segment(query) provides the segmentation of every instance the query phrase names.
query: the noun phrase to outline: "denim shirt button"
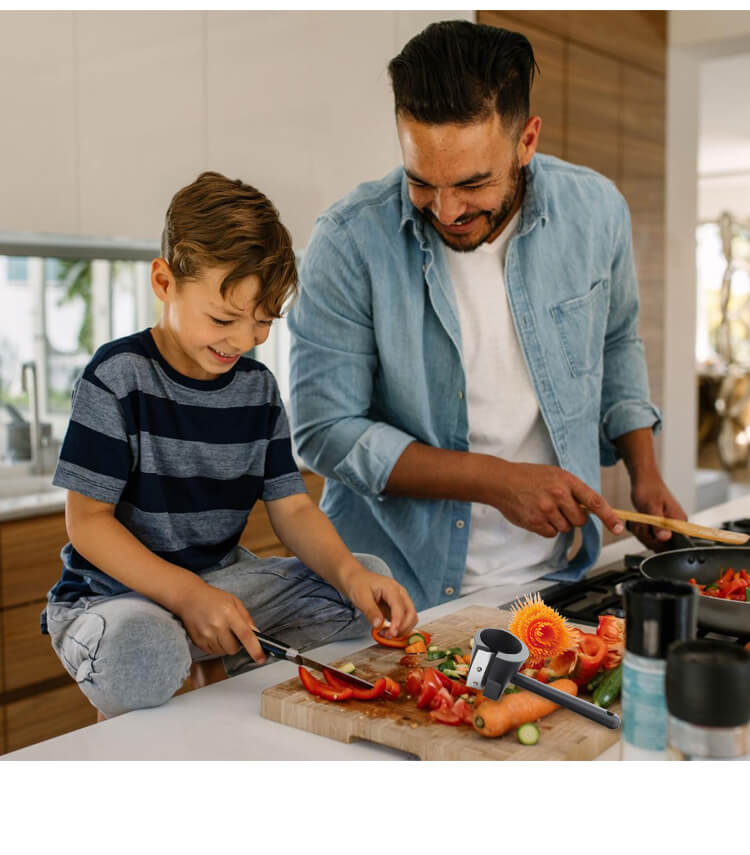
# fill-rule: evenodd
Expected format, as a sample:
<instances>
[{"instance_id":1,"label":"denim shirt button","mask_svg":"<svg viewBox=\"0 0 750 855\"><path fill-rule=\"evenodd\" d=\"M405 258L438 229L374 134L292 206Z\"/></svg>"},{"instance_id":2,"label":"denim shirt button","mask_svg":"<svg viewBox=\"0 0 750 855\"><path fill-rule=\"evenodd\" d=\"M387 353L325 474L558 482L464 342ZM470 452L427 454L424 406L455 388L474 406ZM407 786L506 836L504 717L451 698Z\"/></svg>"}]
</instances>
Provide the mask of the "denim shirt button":
<instances>
[{"instance_id":1,"label":"denim shirt button","mask_svg":"<svg viewBox=\"0 0 750 855\"><path fill-rule=\"evenodd\" d=\"M444 593L448 596L452 596L455 592L453 586L449 586L444 589Z\"/></svg>"},{"instance_id":2,"label":"denim shirt button","mask_svg":"<svg viewBox=\"0 0 750 855\"><path fill-rule=\"evenodd\" d=\"M465 524L463 520L458 520L456 523L456 527L459 529L461 529L463 528Z\"/></svg>"},{"instance_id":3,"label":"denim shirt button","mask_svg":"<svg viewBox=\"0 0 750 855\"><path fill-rule=\"evenodd\" d=\"M464 396L464 394L462 390L459 390L458 395L459 400L463 400Z\"/></svg>"}]
</instances>

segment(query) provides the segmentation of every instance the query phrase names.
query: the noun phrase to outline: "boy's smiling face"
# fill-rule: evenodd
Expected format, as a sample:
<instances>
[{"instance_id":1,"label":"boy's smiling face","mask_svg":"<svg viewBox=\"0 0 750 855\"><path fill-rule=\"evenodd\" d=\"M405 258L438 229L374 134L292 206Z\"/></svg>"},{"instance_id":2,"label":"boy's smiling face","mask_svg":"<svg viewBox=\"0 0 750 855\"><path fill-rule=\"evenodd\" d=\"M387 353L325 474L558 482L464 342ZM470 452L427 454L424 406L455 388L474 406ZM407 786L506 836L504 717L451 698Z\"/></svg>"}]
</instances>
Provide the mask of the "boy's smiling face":
<instances>
[{"instance_id":1,"label":"boy's smiling face","mask_svg":"<svg viewBox=\"0 0 750 855\"><path fill-rule=\"evenodd\" d=\"M229 371L236 363L240 356L265 341L268 337L273 319L256 303L260 285L258 276L252 275L239 280L221 294L220 285L231 269L227 266L205 268L196 278L177 283L165 260L160 258L152 261L151 278L153 291L163 304L162 318L151 331L161 353L175 370L188 377L200 380L211 380Z\"/></svg>"}]
</instances>

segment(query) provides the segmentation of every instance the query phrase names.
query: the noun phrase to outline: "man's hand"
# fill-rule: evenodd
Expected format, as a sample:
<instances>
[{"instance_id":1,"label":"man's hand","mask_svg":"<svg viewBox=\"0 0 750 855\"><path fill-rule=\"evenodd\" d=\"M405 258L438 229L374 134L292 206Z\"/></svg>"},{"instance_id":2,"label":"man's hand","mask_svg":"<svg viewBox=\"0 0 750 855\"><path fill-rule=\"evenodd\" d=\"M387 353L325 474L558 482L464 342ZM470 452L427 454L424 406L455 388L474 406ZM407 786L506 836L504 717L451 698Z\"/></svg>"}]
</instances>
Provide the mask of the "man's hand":
<instances>
[{"instance_id":1,"label":"man's hand","mask_svg":"<svg viewBox=\"0 0 750 855\"><path fill-rule=\"evenodd\" d=\"M654 471L638 476L632 480L631 491L631 500L635 510L653 515L681 520L686 520L687 516L681 506L673 496L661 478L658 471ZM631 524L630 528L635 536L647 547L657 552L663 551L671 547L670 541L672 536L672 532L642 524Z\"/></svg>"},{"instance_id":2,"label":"man's hand","mask_svg":"<svg viewBox=\"0 0 750 855\"><path fill-rule=\"evenodd\" d=\"M486 503L495 507L513 524L545 537L553 537L562 532L568 532L574 527L583 526L587 519L587 510L596 514L607 528L615 534L621 534L624 530L624 525L604 499L574 475L557 467L539 464L511 463L497 459L498 467L492 467L488 474L493 480Z\"/></svg>"},{"instance_id":3,"label":"man's hand","mask_svg":"<svg viewBox=\"0 0 750 855\"><path fill-rule=\"evenodd\" d=\"M409 595L404 587L391 578L367 570L359 563L343 584L342 592L367 618L374 629L382 625L384 617L390 619L390 626L384 634L393 637L407 634L417 624L417 613Z\"/></svg>"},{"instance_id":4,"label":"man's hand","mask_svg":"<svg viewBox=\"0 0 750 855\"><path fill-rule=\"evenodd\" d=\"M234 595L210 585L196 578L195 583L189 585L180 598L175 612L181 619L192 641L204 652L219 655L231 655L237 653L243 646L254 661L260 664L265 662L266 657L253 631L255 627L254 622L241 600Z\"/></svg>"}]
</instances>

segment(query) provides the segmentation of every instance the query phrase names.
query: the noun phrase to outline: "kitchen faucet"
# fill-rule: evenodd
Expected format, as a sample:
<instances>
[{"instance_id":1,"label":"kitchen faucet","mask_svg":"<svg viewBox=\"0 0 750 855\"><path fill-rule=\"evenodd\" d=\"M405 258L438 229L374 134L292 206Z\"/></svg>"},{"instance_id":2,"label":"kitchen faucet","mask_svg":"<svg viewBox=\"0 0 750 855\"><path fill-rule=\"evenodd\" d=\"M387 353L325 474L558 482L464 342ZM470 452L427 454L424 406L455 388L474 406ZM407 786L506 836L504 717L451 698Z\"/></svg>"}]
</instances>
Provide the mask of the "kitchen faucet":
<instances>
[{"instance_id":1,"label":"kitchen faucet","mask_svg":"<svg viewBox=\"0 0 750 855\"><path fill-rule=\"evenodd\" d=\"M30 469L32 474L40 474L44 473L43 456L43 445L39 411L37 368L35 361L30 361L22 364L21 368L22 380L22 389L29 394L31 412L30 435L31 460ZM31 388L27 382L27 372L31 374L32 380Z\"/></svg>"}]
</instances>

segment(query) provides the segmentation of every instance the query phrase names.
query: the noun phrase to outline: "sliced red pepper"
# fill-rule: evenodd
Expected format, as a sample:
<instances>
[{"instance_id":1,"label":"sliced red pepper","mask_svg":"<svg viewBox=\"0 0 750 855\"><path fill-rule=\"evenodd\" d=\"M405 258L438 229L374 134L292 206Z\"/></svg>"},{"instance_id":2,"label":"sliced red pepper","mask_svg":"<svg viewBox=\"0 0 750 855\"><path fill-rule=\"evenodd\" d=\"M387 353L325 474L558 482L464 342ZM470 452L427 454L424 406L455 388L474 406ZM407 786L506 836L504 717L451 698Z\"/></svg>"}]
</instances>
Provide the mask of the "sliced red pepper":
<instances>
[{"instance_id":1,"label":"sliced red pepper","mask_svg":"<svg viewBox=\"0 0 750 855\"><path fill-rule=\"evenodd\" d=\"M349 699L353 697L353 691L349 686L344 689L336 689L329 685L318 680L303 666L299 666L298 672L300 680L309 693L327 700L336 701L341 701Z\"/></svg>"},{"instance_id":2,"label":"sliced red pepper","mask_svg":"<svg viewBox=\"0 0 750 855\"><path fill-rule=\"evenodd\" d=\"M579 642L578 660L571 676L574 682L579 686L587 684L602 666L607 655L608 649L606 640L599 635L586 633L582 633Z\"/></svg>"},{"instance_id":3,"label":"sliced red pepper","mask_svg":"<svg viewBox=\"0 0 750 855\"><path fill-rule=\"evenodd\" d=\"M401 688L399 683L389 677L385 677L385 685L384 694L389 697L394 699L400 697Z\"/></svg>"},{"instance_id":4,"label":"sliced red pepper","mask_svg":"<svg viewBox=\"0 0 750 855\"><path fill-rule=\"evenodd\" d=\"M325 679L331 687L341 690L347 689L351 689L353 698L360 700L373 700L379 698L384 694L386 687L386 678L379 678L374 684L372 689L368 689L360 688L347 684L339 679L325 668L323 674Z\"/></svg>"},{"instance_id":5,"label":"sliced red pepper","mask_svg":"<svg viewBox=\"0 0 750 855\"><path fill-rule=\"evenodd\" d=\"M379 644L383 646L395 648L405 648L408 644L408 636L403 636L392 638L381 634L377 628L373 628L371 631L372 638Z\"/></svg>"}]
</instances>

